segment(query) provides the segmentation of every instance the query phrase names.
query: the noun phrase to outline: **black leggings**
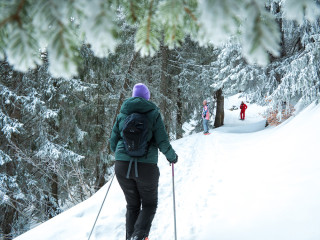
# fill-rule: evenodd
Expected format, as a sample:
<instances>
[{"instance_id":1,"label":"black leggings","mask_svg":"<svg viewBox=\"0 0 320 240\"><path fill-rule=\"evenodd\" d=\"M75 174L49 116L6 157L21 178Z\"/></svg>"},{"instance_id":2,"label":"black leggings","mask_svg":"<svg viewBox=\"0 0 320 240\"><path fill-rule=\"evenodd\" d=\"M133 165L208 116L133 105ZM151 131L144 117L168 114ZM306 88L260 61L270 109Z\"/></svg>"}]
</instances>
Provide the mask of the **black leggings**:
<instances>
[{"instance_id":1,"label":"black leggings","mask_svg":"<svg viewBox=\"0 0 320 240\"><path fill-rule=\"evenodd\" d=\"M138 240L143 239L149 235L152 222L156 212L158 201L158 185L160 173L157 164L145 163L138 163L137 169L138 171L138 177L136 177L134 167L132 167L128 179L127 174L129 162L125 161L116 161L115 166L115 171L117 179L124 193L127 204L126 221L126 239L128 240L132 237L137 237Z\"/></svg>"}]
</instances>

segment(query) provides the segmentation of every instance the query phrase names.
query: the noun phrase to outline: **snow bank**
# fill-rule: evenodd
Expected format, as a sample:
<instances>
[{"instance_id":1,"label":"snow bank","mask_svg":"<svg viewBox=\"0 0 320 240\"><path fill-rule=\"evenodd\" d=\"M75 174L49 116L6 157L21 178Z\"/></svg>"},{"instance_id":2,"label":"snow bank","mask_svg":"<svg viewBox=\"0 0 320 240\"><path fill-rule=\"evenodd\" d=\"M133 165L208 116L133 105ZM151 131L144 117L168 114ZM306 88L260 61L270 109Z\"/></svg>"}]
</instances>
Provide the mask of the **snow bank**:
<instances>
[{"instance_id":1,"label":"snow bank","mask_svg":"<svg viewBox=\"0 0 320 240\"><path fill-rule=\"evenodd\" d=\"M219 146L224 153L215 167L215 174L213 178L216 195L211 198L210 208L212 212L204 222L205 226L200 234L200 239L222 239L260 239L298 240L313 239L320 239L320 164L318 150L320 146L320 128L318 123L320 118L320 107L312 104L300 114L279 127L247 135L234 135L233 142L227 134L221 138L222 142Z\"/></svg>"}]
</instances>

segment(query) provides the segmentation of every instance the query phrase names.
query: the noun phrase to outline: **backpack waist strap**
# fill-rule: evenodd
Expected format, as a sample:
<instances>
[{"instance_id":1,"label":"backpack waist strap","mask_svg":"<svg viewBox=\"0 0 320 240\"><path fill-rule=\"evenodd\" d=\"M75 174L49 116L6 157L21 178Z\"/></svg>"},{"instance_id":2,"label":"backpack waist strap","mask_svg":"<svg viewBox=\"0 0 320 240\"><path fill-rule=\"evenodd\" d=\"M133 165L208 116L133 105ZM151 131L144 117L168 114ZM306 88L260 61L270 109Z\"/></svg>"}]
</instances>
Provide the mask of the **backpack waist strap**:
<instances>
[{"instance_id":1,"label":"backpack waist strap","mask_svg":"<svg viewBox=\"0 0 320 240\"><path fill-rule=\"evenodd\" d=\"M135 157L134 159L130 159L130 160L129 164L126 178L129 179L130 173L132 166L133 160L135 164L135 177L139 178L138 177L138 170L137 163L138 165L137 160Z\"/></svg>"}]
</instances>

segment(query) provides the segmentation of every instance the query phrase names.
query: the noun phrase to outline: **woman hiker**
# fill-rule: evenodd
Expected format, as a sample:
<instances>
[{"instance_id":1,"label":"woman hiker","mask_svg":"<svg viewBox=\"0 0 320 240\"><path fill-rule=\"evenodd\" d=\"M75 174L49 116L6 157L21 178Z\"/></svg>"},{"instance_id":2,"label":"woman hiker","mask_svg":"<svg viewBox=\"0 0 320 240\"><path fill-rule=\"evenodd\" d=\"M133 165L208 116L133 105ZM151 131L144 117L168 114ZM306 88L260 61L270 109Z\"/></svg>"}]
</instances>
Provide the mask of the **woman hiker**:
<instances>
[{"instance_id":1,"label":"woman hiker","mask_svg":"<svg viewBox=\"0 0 320 240\"><path fill-rule=\"evenodd\" d=\"M121 107L120 112L113 127L110 142L111 149L115 154L115 173L118 181L123 191L127 203L126 220L126 240L147 240L150 230L152 222L156 212L158 201L158 195L159 169L157 165L158 159L158 149L165 155L167 160L171 163L177 163L178 157L171 145L162 119L158 107L150 101L150 93L146 85L139 83L134 86L133 90L132 97L124 101ZM131 157L126 149L125 144L123 128L125 126L127 117L133 113L139 113L146 117L148 123L148 127L145 138L148 145L145 156L137 157Z\"/></svg>"},{"instance_id":2,"label":"woman hiker","mask_svg":"<svg viewBox=\"0 0 320 240\"><path fill-rule=\"evenodd\" d=\"M204 134L206 135L210 134L209 131L208 124L210 116L209 112L208 103L207 105L207 100L204 100L203 103L203 107L202 116L203 122Z\"/></svg>"}]
</instances>

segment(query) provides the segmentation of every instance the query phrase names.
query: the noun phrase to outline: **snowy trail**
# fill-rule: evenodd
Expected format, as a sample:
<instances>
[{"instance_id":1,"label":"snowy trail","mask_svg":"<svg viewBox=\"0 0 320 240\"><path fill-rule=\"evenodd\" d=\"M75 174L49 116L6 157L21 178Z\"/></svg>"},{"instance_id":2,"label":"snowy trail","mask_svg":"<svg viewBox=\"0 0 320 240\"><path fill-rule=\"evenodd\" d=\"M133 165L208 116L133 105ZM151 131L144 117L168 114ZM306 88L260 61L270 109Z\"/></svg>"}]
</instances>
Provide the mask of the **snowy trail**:
<instances>
[{"instance_id":1,"label":"snowy trail","mask_svg":"<svg viewBox=\"0 0 320 240\"><path fill-rule=\"evenodd\" d=\"M266 121L256 116L246 121L238 121L237 112L229 113L228 119L230 123L221 128L211 130L211 135L205 136L201 133L195 134L174 142L173 145L179 156L179 161L175 166L175 174L178 239L185 240L197 239L203 230L203 225L212 220L217 214L213 205L216 194L216 189L222 182L223 176L218 170L220 162L225 162L230 158L227 153L230 149L230 136L237 139L244 139L245 133L259 131L263 129ZM156 216L154 220L150 239L173 239L174 234L173 220L172 185L171 169L162 155L159 160L159 165L161 172L159 187L159 204ZM241 145L238 141L233 141L234 144ZM244 133L239 137L239 133Z\"/></svg>"},{"instance_id":2,"label":"snowy trail","mask_svg":"<svg viewBox=\"0 0 320 240\"><path fill-rule=\"evenodd\" d=\"M265 129L263 120L258 113L260 109L251 105L248 112L246 121L238 121L238 112L226 111L225 126L211 131L211 135L206 136L201 133L188 136L172 143L179 156L179 160L175 167L175 174L178 240L184 240L297 240L320 240L320 164L318 150L320 146L320 128L318 124L320 117L320 106L312 105L301 114L279 127ZM17 240L86 240L108 187L108 183L89 199L17 238ZM123 240L125 236L125 199L115 178L91 240ZM153 240L161 240L174 239L172 191L172 175L171 168L163 155L160 155L159 166L161 175L159 185L159 204L149 238Z\"/></svg>"}]
</instances>

